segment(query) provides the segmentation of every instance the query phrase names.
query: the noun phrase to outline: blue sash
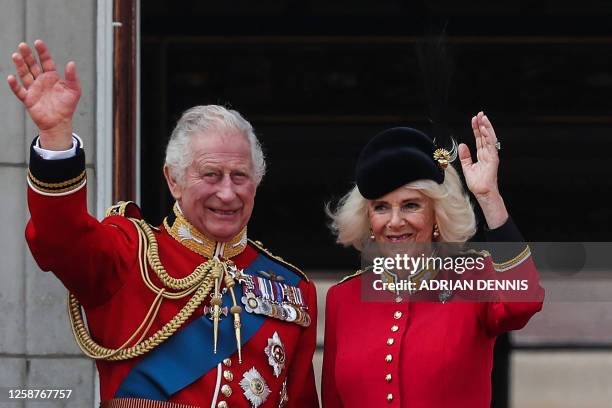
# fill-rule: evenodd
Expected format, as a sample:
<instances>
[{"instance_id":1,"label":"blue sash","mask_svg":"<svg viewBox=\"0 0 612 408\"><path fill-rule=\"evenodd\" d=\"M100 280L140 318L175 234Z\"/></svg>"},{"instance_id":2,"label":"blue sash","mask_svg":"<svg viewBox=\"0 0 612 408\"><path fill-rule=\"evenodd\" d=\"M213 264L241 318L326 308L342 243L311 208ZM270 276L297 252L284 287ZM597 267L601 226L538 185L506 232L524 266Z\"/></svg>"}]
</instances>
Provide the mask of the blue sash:
<instances>
[{"instance_id":1,"label":"blue sash","mask_svg":"<svg viewBox=\"0 0 612 408\"><path fill-rule=\"evenodd\" d=\"M200 317L173 335L166 341L144 356L142 360L132 368L115 394L115 398L141 398L154 400L167 401L175 394L203 376L225 359L237 352L237 348L232 316L228 315L219 322L219 333L217 353L213 354L213 322L206 316ZM283 276L287 284L297 286L301 280L298 275L260 253L244 273L256 276L258 271L273 271L278 275ZM266 316L243 312L241 316L241 338L243 347L265 322ZM223 305L232 305L231 296L227 292L223 297ZM236 285L235 290L239 302L243 294L241 285Z\"/></svg>"}]
</instances>

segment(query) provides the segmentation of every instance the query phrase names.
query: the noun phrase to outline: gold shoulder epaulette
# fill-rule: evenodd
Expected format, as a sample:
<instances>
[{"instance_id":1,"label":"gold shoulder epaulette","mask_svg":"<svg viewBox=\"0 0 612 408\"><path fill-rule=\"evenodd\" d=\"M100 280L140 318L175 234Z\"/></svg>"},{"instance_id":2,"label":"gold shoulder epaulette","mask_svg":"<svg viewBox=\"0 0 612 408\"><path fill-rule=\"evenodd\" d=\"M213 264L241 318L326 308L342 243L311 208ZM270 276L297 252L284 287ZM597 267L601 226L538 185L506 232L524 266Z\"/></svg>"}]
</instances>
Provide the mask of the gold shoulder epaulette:
<instances>
[{"instance_id":1,"label":"gold shoulder epaulette","mask_svg":"<svg viewBox=\"0 0 612 408\"><path fill-rule=\"evenodd\" d=\"M276 260L284 266L288 267L288 268L304 278L305 282L309 282L309 279L305 273L300 269L294 265L286 261L282 258L273 254L267 249L263 245L261 241L254 240L248 239L249 243L258 250L263 253Z\"/></svg>"},{"instance_id":2,"label":"gold shoulder epaulette","mask_svg":"<svg viewBox=\"0 0 612 408\"><path fill-rule=\"evenodd\" d=\"M492 255L486 250L467 249L467 250L458 253L457 256L476 256L489 257Z\"/></svg>"},{"instance_id":3,"label":"gold shoulder epaulette","mask_svg":"<svg viewBox=\"0 0 612 408\"><path fill-rule=\"evenodd\" d=\"M494 269L498 272L503 272L519 265L531 256L530 248L526 245L524 249L517 255L513 258L504 262L493 262Z\"/></svg>"},{"instance_id":4,"label":"gold shoulder epaulette","mask_svg":"<svg viewBox=\"0 0 612 408\"><path fill-rule=\"evenodd\" d=\"M141 211L137 204L132 201L119 201L118 203L108 208L105 212L105 217L114 216L120 216L139 219L142 219Z\"/></svg>"},{"instance_id":5,"label":"gold shoulder epaulette","mask_svg":"<svg viewBox=\"0 0 612 408\"><path fill-rule=\"evenodd\" d=\"M353 278L358 276L364 272L363 270L359 270L354 273L343 278L341 280L338 284L341 284Z\"/></svg>"}]
</instances>

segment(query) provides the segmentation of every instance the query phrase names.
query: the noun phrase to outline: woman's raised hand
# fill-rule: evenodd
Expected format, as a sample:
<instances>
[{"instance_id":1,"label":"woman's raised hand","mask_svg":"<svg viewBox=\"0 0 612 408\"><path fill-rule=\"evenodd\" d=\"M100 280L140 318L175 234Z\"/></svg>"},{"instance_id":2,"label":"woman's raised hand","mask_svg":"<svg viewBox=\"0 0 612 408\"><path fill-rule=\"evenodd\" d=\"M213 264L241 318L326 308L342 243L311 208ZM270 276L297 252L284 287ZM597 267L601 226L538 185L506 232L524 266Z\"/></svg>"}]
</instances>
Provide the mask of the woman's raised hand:
<instances>
[{"instance_id":1,"label":"woman's raised hand","mask_svg":"<svg viewBox=\"0 0 612 408\"><path fill-rule=\"evenodd\" d=\"M463 142L459 147L459 156L468 189L473 193L481 208L489 228L494 229L503 225L507 220L509 216L498 187L499 150L500 145L492 125L487 116L481 111L470 120L476 143L476 155L477 161L473 162L469 149Z\"/></svg>"},{"instance_id":2,"label":"woman's raised hand","mask_svg":"<svg viewBox=\"0 0 612 408\"><path fill-rule=\"evenodd\" d=\"M489 119L483 112L480 112L472 118L471 123L476 143L476 155L477 161L473 162L468 146L462 143L459 147L459 156L468 189L478 198L482 196L488 196L492 194L499 194L497 177L499 164L498 145L498 141L492 125Z\"/></svg>"}]
</instances>

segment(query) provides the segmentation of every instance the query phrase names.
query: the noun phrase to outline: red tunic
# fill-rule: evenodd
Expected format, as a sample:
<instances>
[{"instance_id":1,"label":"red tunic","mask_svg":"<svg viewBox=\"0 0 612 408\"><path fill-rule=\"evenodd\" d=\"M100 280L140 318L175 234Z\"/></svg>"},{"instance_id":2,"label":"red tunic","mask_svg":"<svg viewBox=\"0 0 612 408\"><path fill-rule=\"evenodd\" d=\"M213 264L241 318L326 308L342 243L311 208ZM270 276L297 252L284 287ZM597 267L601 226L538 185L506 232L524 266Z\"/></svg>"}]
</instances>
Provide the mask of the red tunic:
<instances>
[{"instance_id":1,"label":"red tunic","mask_svg":"<svg viewBox=\"0 0 612 408\"><path fill-rule=\"evenodd\" d=\"M388 294L386 302L365 302L362 297L362 285L370 276L362 274L332 287L327 296L322 396L323 408L348 407L392 407L425 408L442 407L489 408L491 399L491 375L494 343L497 335L507 331L522 328L542 306L542 301L506 301L500 293L496 301L486 302L461 301L397 302L394 294ZM509 279L516 271L523 279L527 277L531 286L529 300L544 298L532 260L529 256L511 271L504 272ZM494 272L490 257L486 257L484 276Z\"/></svg>"},{"instance_id":2,"label":"red tunic","mask_svg":"<svg viewBox=\"0 0 612 408\"><path fill-rule=\"evenodd\" d=\"M60 179L71 180L84 169L63 160L46 161L34 156L29 179L28 200L31 217L26 229L26 240L41 270L53 272L84 306L90 331L96 342L106 347L116 348L123 344L140 325L155 297L154 293L146 287L141 276L137 257L138 235L134 224L125 216L111 216L99 222L87 213L85 181L72 183L67 190ZM243 362L239 365L236 353L228 356L230 365L216 365L193 382L169 397L167 401L210 408L215 393L218 401L226 401L228 407L252 407L240 384L244 374L253 367L259 372L271 391L261 407L278 407L281 402L281 393L285 380L289 407L318 407L312 364L312 358L316 345L316 296L314 284L300 273L249 242L243 252L232 259L239 268L247 267L259 256L283 265L287 278L297 280L313 322L308 328L278 319L267 317L251 338L242 347ZM185 277L206 259L175 240L162 225L155 233L159 248L159 258L170 275L175 278ZM133 368L147 358L147 355L119 362L97 361L102 402L114 398L119 388ZM187 302L188 297L178 300L165 299L147 337L171 320ZM265 349L275 332L280 337L286 353L286 362L279 376L275 374ZM207 298L177 333L196 319L202 319L204 305L209 305ZM229 391L229 396L222 393L224 384ZM45 174L51 174L54 178L45 180ZM182 367L178 364L173 370L181 371ZM235 338L219 340L236 342Z\"/></svg>"}]
</instances>

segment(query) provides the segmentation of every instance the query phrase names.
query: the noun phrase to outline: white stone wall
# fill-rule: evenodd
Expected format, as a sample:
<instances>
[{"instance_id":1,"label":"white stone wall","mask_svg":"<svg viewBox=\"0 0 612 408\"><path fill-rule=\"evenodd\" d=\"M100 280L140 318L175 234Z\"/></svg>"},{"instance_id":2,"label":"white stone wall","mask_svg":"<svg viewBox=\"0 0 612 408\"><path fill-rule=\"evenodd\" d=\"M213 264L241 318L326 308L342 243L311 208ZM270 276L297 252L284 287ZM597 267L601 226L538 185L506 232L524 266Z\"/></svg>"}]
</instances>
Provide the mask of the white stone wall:
<instances>
[{"instance_id":1,"label":"white stone wall","mask_svg":"<svg viewBox=\"0 0 612 408\"><path fill-rule=\"evenodd\" d=\"M90 360L82 356L71 336L66 313L66 291L57 279L51 274L41 272L29 253L24 237L24 229L28 218L25 175L28 159L30 143L36 133L32 123L19 102L15 99L5 82L5 78L14 71L10 56L20 41L32 42L38 38L45 39L61 71L69 58L75 60L82 85L83 93L75 119L75 130L84 140L87 150L88 179L90 208L94 208L95 187L96 49L96 0L0 0L0 74L3 83L0 87L1 122L0 139L0 226L0 252L2 256L0 264L0 388L6 394L6 387L34 388L47 387L74 389L73 398L68 402L45 403L45 407L90 407L94 405L95 366ZM40 406L33 402L8 404L13 407ZM0 395L0 407L9 403Z\"/></svg>"}]
</instances>

